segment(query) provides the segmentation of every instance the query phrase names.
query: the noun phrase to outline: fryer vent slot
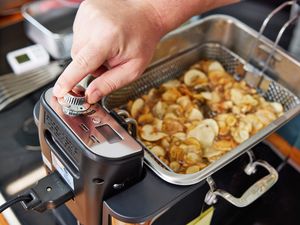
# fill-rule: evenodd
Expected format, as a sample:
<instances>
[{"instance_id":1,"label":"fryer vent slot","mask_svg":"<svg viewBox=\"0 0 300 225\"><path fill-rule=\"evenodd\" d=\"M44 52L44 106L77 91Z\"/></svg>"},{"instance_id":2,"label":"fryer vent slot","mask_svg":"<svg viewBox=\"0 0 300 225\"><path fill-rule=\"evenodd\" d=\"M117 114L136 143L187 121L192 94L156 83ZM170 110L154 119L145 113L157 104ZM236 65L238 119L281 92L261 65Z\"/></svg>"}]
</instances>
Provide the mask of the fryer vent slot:
<instances>
[{"instance_id":1,"label":"fryer vent slot","mask_svg":"<svg viewBox=\"0 0 300 225\"><path fill-rule=\"evenodd\" d=\"M46 112L45 113L45 124L47 128L55 137L55 138L61 145L70 158L74 161L75 164L79 165L80 163L80 150L75 147L74 146L70 139L67 136L63 130L58 124L54 122L51 116Z\"/></svg>"}]
</instances>

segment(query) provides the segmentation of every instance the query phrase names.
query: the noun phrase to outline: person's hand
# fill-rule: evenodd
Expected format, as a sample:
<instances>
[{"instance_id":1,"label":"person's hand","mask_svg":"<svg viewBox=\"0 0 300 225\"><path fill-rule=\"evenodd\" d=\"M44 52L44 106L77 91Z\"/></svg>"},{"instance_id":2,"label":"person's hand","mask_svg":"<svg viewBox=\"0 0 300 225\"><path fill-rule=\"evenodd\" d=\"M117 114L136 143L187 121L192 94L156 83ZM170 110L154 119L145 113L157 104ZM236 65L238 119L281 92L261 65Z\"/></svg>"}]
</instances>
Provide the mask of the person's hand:
<instances>
[{"instance_id":1,"label":"person's hand","mask_svg":"<svg viewBox=\"0 0 300 225\"><path fill-rule=\"evenodd\" d=\"M89 103L95 103L103 96L118 88L123 86L136 79L144 70L151 59L156 45L164 33L161 26L158 15L153 7L145 1L117 1L87 0L81 3L73 26L74 34L73 44L71 54L73 60L59 78L55 85L53 92L56 97L61 97L69 91L87 75L92 73L96 78L91 82L86 91L86 95ZM104 64L107 69L102 66Z\"/></svg>"},{"instance_id":2,"label":"person's hand","mask_svg":"<svg viewBox=\"0 0 300 225\"><path fill-rule=\"evenodd\" d=\"M89 85L86 91L87 99L89 103L95 103L102 97L119 88L131 82L140 76L150 61L157 43L164 34L178 26L192 16L215 7L239 1L237 0L125 0L85 0L81 4L76 17L73 28L74 36L71 54L73 60L59 78L54 87L53 94L57 97L62 97L84 78L84 77L91 73L96 78Z\"/></svg>"}]
</instances>

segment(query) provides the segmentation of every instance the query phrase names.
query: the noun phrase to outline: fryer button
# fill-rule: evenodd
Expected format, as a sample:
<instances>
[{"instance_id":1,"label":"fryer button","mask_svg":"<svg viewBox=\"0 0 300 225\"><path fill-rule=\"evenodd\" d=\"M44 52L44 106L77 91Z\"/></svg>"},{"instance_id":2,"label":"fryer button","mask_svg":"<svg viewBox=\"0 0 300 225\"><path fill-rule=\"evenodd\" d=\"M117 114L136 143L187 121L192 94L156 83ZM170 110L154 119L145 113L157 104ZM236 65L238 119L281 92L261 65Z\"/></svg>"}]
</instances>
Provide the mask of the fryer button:
<instances>
[{"instance_id":1,"label":"fryer button","mask_svg":"<svg viewBox=\"0 0 300 225\"><path fill-rule=\"evenodd\" d=\"M93 117L92 120L93 123L96 124L100 124L101 122L100 118L96 117Z\"/></svg>"}]
</instances>

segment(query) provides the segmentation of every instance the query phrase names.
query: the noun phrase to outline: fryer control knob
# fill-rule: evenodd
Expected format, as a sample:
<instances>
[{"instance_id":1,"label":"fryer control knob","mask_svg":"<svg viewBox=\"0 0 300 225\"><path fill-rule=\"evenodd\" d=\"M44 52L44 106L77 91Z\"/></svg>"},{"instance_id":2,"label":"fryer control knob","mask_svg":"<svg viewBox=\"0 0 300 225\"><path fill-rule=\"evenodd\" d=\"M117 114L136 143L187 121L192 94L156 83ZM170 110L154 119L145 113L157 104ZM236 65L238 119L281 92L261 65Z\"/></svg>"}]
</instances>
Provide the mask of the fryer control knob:
<instances>
[{"instance_id":1,"label":"fryer control knob","mask_svg":"<svg viewBox=\"0 0 300 225\"><path fill-rule=\"evenodd\" d=\"M91 105L86 102L85 91L85 89L84 88L80 86L75 86L71 91L66 94L63 98L59 99L59 102L61 105L64 113L71 116L75 116L83 114L88 112L90 106Z\"/></svg>"},{"instance_id":2,"label":"fryer control knob","mask_svg":"<svg viewBox=\"0 0 300 225\"><path fill-rule=\"evenodd\" d=\"M67 103L71 105L75 105L79 106L84 104L85 102L86 104L86 99L84 94L84 90L81 90L81 87L76 86L76 87L64 96L64 101Z\"/></svg>"}]
</instances>

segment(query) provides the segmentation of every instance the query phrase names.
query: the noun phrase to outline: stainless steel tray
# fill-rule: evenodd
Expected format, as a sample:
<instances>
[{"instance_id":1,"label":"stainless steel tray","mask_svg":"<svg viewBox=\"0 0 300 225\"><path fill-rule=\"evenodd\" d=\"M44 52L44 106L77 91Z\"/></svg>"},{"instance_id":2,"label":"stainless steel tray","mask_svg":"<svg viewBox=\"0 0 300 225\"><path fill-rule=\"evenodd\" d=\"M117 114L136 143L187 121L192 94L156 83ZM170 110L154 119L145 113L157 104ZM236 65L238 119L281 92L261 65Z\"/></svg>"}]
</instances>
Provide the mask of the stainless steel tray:
<instances>
[{"instance_id":1,"label":"stainless steel tray","mask_svg":"<svg viewBox=\"0 0 300 225\"><path fill-rule=\"evenodd\" d=\"M194 184L208 177L215 172L238 157L295 116L300 112L299 88L300 80L300 64L280 49L276 48L272 62L264 74L255 73L260 69L261 62L265 62L272 48L272 42L264 38L258 40L252 55L252 59L247 58L251 48L256 40L258 33L237 20L231 17L219 15L207 17L207 18L189 26L181 29L167 36L159 45L152 63L139 80L111 94L103 99L102 103L105 108L109 110L119 107L125 104L130 100L138 97L154 87L156 87L168 80L179 76L190 66L201 59L215 59L221 62L228 71L240 79L244 79L249 85L253 86L259 90L263 96L269 100L280 102L284 107L284 115L273 122L268 126L202 170L193 174L177 174L164 167L162 162L156 157L145 147L145 156L146 162L153 171L164 180L171 183L181 185L189 185ZM289 77L293 77L293 81L290 80Z\"/></svg>"},{"instance_id":2,"label":"stainless steel tray","mask_svg":"<svg viewBox=\"0 0 300 225\"><path fill-rule=\"evenodd\" d=\"M58 59L63 59L70 58L70 54L71 50L73 35L72 27L78 7L79 6L67 6L63 4L58 1L48 0L44 0L26 4L22 8L22 14L24 18L24 23L26 35L30 38L33 42L38 43L44 46L53 58Z\"/></svg>"}]
</instances>

